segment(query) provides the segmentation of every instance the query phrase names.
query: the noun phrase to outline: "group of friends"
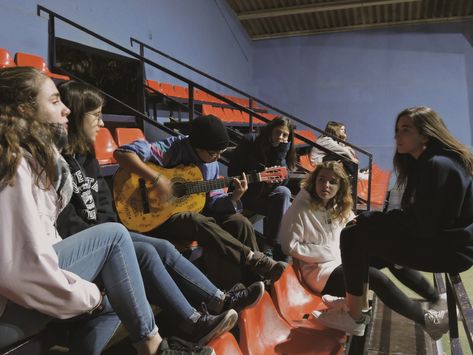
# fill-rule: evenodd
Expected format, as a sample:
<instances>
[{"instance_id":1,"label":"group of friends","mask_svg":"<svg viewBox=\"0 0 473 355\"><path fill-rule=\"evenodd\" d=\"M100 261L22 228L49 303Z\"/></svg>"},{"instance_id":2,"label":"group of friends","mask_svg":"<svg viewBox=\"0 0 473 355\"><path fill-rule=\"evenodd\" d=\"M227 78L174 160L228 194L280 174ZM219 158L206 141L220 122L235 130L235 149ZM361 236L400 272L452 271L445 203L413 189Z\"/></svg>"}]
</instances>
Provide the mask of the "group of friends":
<instances>
[{"instance_id":1,"label":"group of friends","mask_svg":"<svg viewBox=\"0 0 473 355\"><path fill-rule=\"evenodd\" d=\"M284 272L289 256L300 272L303 283L323 298L328 310L313 312L315 322L356 335L362 335L369 320L368 289L372 289L387 306L421 325L434 340L438 339L449 329L445 300L418 271L439 272L467 270L473 263L473 156L468 148L453 137L436 112L426 106L404 109L395 120L396 151L393 160L399 186L404 188L401 209L384 212L364 212L355 217L349 169L338 159L317 161L292 202L286 178L278 182L248 184L246 173L278 165L293 171L297 160L294 144L294 125L287 117L277 117L255 133L246 134L231 155L228 176L234 176L230 190L213 190L208 194L203 212L179 212L147 235L127 230L117 219L110 190L100 171L93 147L99 129L104 126L102 111L105 101L100 92L84 83L69 81L57 85L34 68L16 67L0 70L0 311L0 348L13 344L37 332L50 322L72 323L69 348L71 354L100 354L120 324L124 325L138 354L172 354L182 351L192 354L212 354L213 350L206 345L210 340L235 326L240 311L257 303L264 293L265 281L276 282ZM118 147L114 155L121 168L141 177L155 190L163 204L173 193L171 180L150 167L149 162L165 168L194 164L201 170L204 181L220 177L218 158L229 146L230 139L223 123L212 115L195 118L190 123L189 135L172 137L155 142L140 140ZM183 256L170 242L187 242L195 239L211 257L203 272ZM173 315L179 337L163 339L159 333L151 304ZM409 298L379 269L388 267L397 278L432 304L427 310ZM265 248L260 248L251 222L241 213L245 209L264 215Z\"/></svg>"}]
</instances>

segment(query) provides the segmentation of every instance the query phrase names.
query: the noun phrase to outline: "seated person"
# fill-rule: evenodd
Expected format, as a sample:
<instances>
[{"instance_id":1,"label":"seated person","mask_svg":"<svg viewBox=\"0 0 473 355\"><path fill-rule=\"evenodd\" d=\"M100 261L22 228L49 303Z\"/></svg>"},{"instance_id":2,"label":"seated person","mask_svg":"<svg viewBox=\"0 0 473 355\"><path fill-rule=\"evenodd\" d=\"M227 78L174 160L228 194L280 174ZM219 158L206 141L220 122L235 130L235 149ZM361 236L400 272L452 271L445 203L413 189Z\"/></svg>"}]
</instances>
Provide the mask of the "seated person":
<instances>
[{"instance_id":1,"label":"seated person","mask_svg":"<svg viewBox=\"0 0 473 355\"><path fill-rule=\"evenodd\" d=\"M76 320L78 325L71 337L70 354L100 354L121 321L124 325L139 355L169 354L178 350L193 354L215 354L211 348L194 346L184 341L170 342L161 338L148 301L132 241L127 230L118 223L106 223L94 226L62 240L55 227L56 217L68 202L72 192L72 179L66 164L59 154L57 147L63 144L67 135L66 127L69 110L61 101L56 87L51 79L31 67L13 67L0 70L0 203L3 207L0 218L0 348L4 348L35 334L54 319Z\"/></svg>"},{"instance_id":2,"label":"seated person","mask_svg":"<svg viewBox=\"0 0 473 355\"><path fill-rule=\"evenodd\" d=\"M177 241L195 240L208 251L218 254L233 267L248 269L268 280L275 281L280 277L285 268L285 263L275 261L259 251L252 224L240 213L242 206L240 199L247 189L247 178L243 175L243 180L233 179L234 193L224 193L221 189L208 192L203 214L195 212L184 212L175 214L155 230L155 234ZM229 145L229 137L225 126L217 117L210 115L194 118L190 124L190 136L171 137L154 143L141 140L119 147L114 154L117 161L123 169L138 175L154 184L159 194L161 201L166 202L171 194L171 182L144 163L151 162L166 168L194 164L201 170L204 180L216 180L219 176L218 157ZM231 270L225 270L224 265L209 265L213 273L218 274L220 287L242 281L241 279L233 279L229 276L235 273Z\"/></svg>"},{"instance_id":3,"label":"seated person","mask_svg":"<svg viewBox=\"0 0 473 355\"><path fill-rule=\"evenodd\" d=\"M286 167L290 170L294 170L296 159L294 144L294 126L288 118L280 116L275 118L261 129L258 135L251 133L244 136L231 157L228 172L230 176L240 175L245 172L259 172L269 167L278 166ZM269 245L274 259L286 261L286 257L281 250L280 243L277 238L282 217L290 205L291 191L285 186L286 180L280 183L259 183L251 184L241 199L243 207L265 216L264 223L264 234Z\"/></svg>"},{"instance_id":4,"label":"seated person","mask_svg":"<svg viewBox=\"0 0 473 355\"><path fill-rule=\"evenodd\" d=\"M341 297L345 295L344 275L346 271L343 267L340 250L340 234L345 225L354 218L349 179L341 163L333 161L322 163L312 172L283 218L280 231L283 250L293 257L298 262L303 280L313 291L323 295L329 295ZM410 299L381 271L369 265L368 270L370 283L365 285L373 290L386 306L408 318L424 326L424 318L433 311L424 311L420 303ZM336 318L337 311L345 307L344 299L323 296L323 300L329 307L331 317ZM336 327L335 322L329 326L346 330L351 334L359 336L363 335L364 329L363 323L348 330L343 323ZM365 312L369 311L367 292L363 292L364 297L360 299L360 308ZM321 317L316 311L316 318Z\"/></svg>"},{"instance_id":5,"label":"seated person","mask_svg":"<svg viewBox=\"0 0 473 355\"><path fill-rule=\"evenodd\" d=\"M257 282L249 287L227 293L217 289L195 266L181 255L172 244L165 240L130 232L136 251L148 298L151 303L173 314L184 331L182 337L204 344L232 327L237 318L228 310L233 309L239 311L245 307L255 303L262 297L264 290L263 282ZM100 93L89 85L73 81L66 81L59 86L59 91L63 101L72 110L68 117L68 143L64 148L62 153L72 173L73 193L70 203L64 208L57 220L58 231L64 238L93 226L107 222L116 222L117 220L112 204L112 196L105 181L99 172L99 166L95 156L93 147L98 131L104 124L101 118L104 99ZM223 314L219 317L204 314L193 307L190 302L199 307L202 303L206 303L208 309L214 314Z\"/></svg>"}]
</instances>

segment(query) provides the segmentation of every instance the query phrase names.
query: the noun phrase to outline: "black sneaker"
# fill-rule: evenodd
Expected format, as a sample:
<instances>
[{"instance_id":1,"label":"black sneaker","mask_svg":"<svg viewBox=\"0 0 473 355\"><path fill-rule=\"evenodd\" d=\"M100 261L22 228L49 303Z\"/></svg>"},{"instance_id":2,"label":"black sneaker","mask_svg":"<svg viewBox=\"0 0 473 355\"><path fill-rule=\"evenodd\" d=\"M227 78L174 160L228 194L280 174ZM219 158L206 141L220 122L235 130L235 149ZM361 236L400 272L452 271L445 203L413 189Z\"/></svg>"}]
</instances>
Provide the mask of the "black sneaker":
<instances>
[{"instance_id":1,"label":"black sneaker","mask_svg":"<svg viewBox=\"0 0 473 355\"><path fill-rule=\"evenodd\" d=\"M277 262L271 258L267 257L267 256L260 252L254 252L253 256L249 262L250 267L257 273L265 279L268 279L274 282L278 280L284 271L288 263L282 262Z\"/></svg>"},{"instance_id":2,"label":"black sneaker","mask_svg":"<svg viewBox=\"0 0 473 355\"><path fill-rule=\"evenodd\" d=\"M220 335L234 327L238 319L238 315L235 310L231 309L225 311L219 315L210 315L204 306L204 311L193 327L191 335L191 341L195 341L198 345L203 345L207 344L210 340Z\"/></svg>"},{"instance_id":3,"label":"black sneaker","mask_svg":"<svg viewBox=\"0 0 473 355\"><path fill-rule=\"evenodd\" d=\"M225 302L224 309L233 309L237 312L241 311L245 308L253 306L259 302L263 295L265 290L263 282L259 281L252 284L248 287L243 289L235 290L231 290L226 293L226 297Z\"/></svg>"},{"instance_id":4,"label":"black sneaker","mask_svg":"<svg viewBox=\"0 0 473 355\"><path fill-rule=\"evenodd\" d=\"M157 351L156 355L186 355L190 354L201 355L215 355L215 351L210 347L205 347L199 346L176 337L172 337L168 339L163 339Z\"/></svg>"}]
</instances>

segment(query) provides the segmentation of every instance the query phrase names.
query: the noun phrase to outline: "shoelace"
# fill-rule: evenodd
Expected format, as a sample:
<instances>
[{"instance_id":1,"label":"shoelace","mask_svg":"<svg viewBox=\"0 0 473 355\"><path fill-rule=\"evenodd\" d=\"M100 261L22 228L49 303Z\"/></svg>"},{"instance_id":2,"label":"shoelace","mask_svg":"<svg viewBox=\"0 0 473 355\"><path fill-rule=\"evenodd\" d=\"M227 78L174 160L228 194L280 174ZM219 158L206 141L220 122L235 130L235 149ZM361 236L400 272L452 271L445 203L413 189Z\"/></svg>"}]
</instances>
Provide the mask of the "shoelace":
<instances>
[{"instance_id":1,"label":"shoelace","mask_svg":"<svg viewBox=\"0 0 473 355\"><path fill-rule=\"evenodd\" d=\"M427 313L426 317L429 318L429 322L430 320L433 324L437 325L440 324L440 320L438 316L437 315L430 312L427 312Z\"/></svg>"}]
</instances>

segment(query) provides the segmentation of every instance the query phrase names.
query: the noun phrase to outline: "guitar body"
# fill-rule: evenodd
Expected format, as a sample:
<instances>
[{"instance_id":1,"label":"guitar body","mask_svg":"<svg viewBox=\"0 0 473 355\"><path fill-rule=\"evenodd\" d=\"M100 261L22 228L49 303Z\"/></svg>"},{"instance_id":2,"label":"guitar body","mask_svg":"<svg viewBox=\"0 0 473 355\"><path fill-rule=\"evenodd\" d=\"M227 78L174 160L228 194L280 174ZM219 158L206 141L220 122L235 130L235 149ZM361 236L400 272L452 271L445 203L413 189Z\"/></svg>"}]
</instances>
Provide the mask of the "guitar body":
<instances>
[{"instance_id":1,"label":"guitar body","mask_svg":"<svg viewBox=\"0 0 473 355\"><path fill-rule=\"evenodd\" d=\"M139 232L148 232L158 227L174 214L181 212L200 212L204 207L206 200L206 193L200 193L190 194L179 197L174 196L165 204L160 204L158 198L156 190L150 182L145 181L137 175L127 172L122 169L118 169L113 180L113 194L115 202L115 206L120 220L128 229ZM173 168L163 168L155 164L147 163L147 165L160 174L168 178L173 184L177 184L185 182L202 181L203 177L200 170L197 166L180 166Z\"/></svg>"}]
</instances>

